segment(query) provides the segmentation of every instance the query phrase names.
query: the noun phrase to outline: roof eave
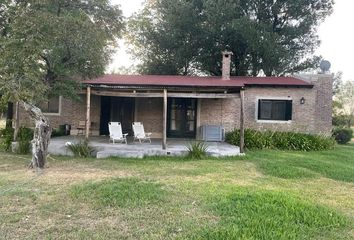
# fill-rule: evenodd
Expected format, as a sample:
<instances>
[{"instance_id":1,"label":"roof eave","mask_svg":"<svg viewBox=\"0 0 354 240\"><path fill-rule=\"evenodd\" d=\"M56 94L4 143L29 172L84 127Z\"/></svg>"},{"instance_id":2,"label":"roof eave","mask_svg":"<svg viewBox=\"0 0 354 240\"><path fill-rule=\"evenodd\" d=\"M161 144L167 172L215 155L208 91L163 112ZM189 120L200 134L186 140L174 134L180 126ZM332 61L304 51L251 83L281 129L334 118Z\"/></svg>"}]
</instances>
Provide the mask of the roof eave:
<instances>
[{"instance_id":1,"label":"roof eave","mask_svg":"<svg viewBox=\"0 0 354 240\"><path fill-rule=\"evenodd\" d=\"M245 86L248 87L270 87L277 88L275 87L288 88L312 88L315 86L311 84L247 84L246 82Z\"/></svg>"}]
</instances>

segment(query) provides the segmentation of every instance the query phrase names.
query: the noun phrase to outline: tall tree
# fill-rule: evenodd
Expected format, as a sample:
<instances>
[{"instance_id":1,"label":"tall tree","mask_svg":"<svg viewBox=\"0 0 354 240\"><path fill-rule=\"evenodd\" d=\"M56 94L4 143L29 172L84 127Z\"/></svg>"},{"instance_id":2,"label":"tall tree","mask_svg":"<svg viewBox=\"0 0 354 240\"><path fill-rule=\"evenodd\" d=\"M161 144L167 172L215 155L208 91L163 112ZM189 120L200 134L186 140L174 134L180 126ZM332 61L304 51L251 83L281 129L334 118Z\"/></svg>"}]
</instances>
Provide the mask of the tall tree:
<instances>
[{"instance_id":1,"label":"tall tree","mask_svg":"<svg viewBox=\"0 0 354 240\"><path fill-rule=\"evenodd\" d=\"M340 85L334 98L334 104L336 111L335 111L337 119L339 117L343 119L347 127L349 128L353 125L354 115L354 81L345 81Z\"/></svg>"},{"instance_id":2,"label":"tall tree","mask_svg":"<svg viewBox=\"0 0 354 240\"><path fill-rule=\"evenodd\" d=\"M118 6L111 6L108 0L3 0L0 6L0 90L6 100L20 103L25 108L36 123L35 134L32 146L33 154L32 163L33 167L44 167L50 133L49 121L36 106L40 102L54 96L61 96L75 98L82 79L102 74L106 65L109 61L115 45L115 39L120 36L122 28L122 14Z\"/></svg>"},{"instance_id":3,"label":"tall tree","mask_svg":"<svg viewBox=\"0 0 354 240\"><path fill-rule=\"evenodd\" d=\"M200 37L201 25L200 4L196 1L182 1L168 0L160 1L148 0L143 10L132 17L128 23L128 30L127 35L128 41L137 47L132 49L133 55L143 62L139 67L139 72L147 74L178 74L185 75L190 74L193 65L198 54Z\"/></svg>"},{"instance_id":4,"label":"tall tree","mask_svg":"<svg viewBox=\"0 0 354 240\"><path fill-rule=\"evenodd\" d=\"M300 71L315 67L320 58L312 55L319 44L319 40L316 31L319 24L332 12L333 0L301 0L297 1L287 0L182 0L178 1L170 0L147 0L144 9L130 19L129 24L129 39L132 44L132 51L135 56L142 61L140 71L144 73L173 74L188 74L197 71L210 75L221 75L221 51L226 49L234 52L232 75L258 75L261 70L267 75L281 75Z\"/></svg>"}]
</instances>

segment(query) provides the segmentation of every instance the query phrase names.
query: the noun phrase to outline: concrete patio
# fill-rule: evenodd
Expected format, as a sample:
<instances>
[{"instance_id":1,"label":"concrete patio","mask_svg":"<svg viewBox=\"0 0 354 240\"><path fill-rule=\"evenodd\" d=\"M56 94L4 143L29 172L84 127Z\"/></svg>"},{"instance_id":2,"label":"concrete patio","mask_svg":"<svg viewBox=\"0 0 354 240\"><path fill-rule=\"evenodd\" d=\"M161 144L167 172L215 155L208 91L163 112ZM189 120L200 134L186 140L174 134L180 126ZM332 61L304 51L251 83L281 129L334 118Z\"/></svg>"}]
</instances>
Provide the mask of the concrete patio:
<instances>
[{"instance_id":1,"label":"concrete patio","mask_svg":"<svg viewBox=\"0 0 354 240\"><path fill-rule=\"evenodd\" d=\"M152 143L147 142L141 144L137 142L133 143L131 139L128 138L128 144L115 143L117 144L109 143L109 138L106 136L100 136L98 137L90 137L90 146L94 147L95 151L93 152L93 156L100 158L114 157L135 158L142 158L148 156L182 156L187 154L187 145L194 140L168 139L167 142L167 150L162 149L162 139L152 139ZM207 154L214 157L219 157L236 156L240 155L240 148L224 142L206 142L208 147ZM82 136L66 136L60 137L52 138L49 147L49 153L55 155L61 155L72 156L73 154L69 151L65 145L67 142L76 143L85 138Z\"/></svg>"}]
</instances>

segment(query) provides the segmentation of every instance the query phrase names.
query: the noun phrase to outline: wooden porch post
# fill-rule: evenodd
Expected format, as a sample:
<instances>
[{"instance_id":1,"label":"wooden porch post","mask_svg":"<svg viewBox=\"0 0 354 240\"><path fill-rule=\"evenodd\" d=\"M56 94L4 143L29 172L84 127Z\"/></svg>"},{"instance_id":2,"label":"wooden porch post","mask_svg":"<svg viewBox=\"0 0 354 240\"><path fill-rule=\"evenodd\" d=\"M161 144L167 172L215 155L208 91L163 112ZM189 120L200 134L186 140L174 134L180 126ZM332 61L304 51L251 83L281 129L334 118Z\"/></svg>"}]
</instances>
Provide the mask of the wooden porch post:
<instances>
[{"instance_id":1,"label":"wooden porch post","mask_svg":"<svg viewBox=\"0 0 354 240\"><path fill-rule=\"evenodd\" d=\"M91 121L90 116L90 108L91 88L89 85L87 88L87 104L86 121L86 127L85 136L87 140L89 138L90 130Z\"/></svg>"},{"instance_id":2,"label":"wooden porch post","mask_svg":"<svg viewBox=\"0 0 354 240\"><path fill-rule=\"evenodd\" d=\"M166 150L167 146L167 91L168 90L164 89L163 96L163 132L162 149L165 150Z\"/></svg>"},{"instance_id":3,"label":"wooden porch post","mask_svg":"<svg viewBox=\"0 0 354 240\"><path fill-rule=\"evenodd\" d=\"M241 106L240 113L240 153L244 153L244 98L245 90L243 87L240 92L240 102Z\"/></svg>"}]
</instances>

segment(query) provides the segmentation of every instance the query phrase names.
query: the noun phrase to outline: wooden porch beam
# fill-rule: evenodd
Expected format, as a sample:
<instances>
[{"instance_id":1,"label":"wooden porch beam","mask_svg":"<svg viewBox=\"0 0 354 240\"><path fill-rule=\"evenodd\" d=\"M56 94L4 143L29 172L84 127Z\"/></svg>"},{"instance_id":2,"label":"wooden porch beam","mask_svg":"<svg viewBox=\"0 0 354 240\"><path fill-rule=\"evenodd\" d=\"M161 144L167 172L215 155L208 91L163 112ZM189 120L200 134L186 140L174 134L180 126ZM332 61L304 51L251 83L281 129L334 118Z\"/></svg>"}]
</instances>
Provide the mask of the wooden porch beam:
<instances>
[{"instance_id":1,"label":"wooden porch beam","mask_svg":"<svg viewBox=\"0 0 354 240\"><path fill-rule=\"evenodd\" d=\"M164 89L163 94L163 134L162 149L165 150L166 150L167 146L167 95L168 97L167 91L168 90Z\"/></svg>"},{"instance_id":2,"label":"wooden porch beam","mask_svg":"<svg viewBox=\"0 0 354 240\"><path fill-rule=\"evenodd\" d=\"M86 117L86 127L85 136L87 140L89 138L90 130L91 119L90 118L90 110L91 106L90 108L91 96L91 88L89 85L87 88L87 99L85 100L87 100L86 104L87 102L86 108L87 106Z\"/></svg>"},{"instance_id":3,"label":"wooden porch beam","mask_svg":"<svg viewBox=\"0 0 354 240\"><path fill-rule=\"evenodd\" d=\"M168 97L185 98L209 98L213 99L224 98L234 98L239 97L239 94L233 94L215 93L168 93Z\"/></svg>"},{"instance_id":4,"label":"wooden porch beam","mask_svg":"<svg viewBox=\"0 0 354 240\"><path fill-rule=\"evenodd\" d=\"M107 91L93 90L91 91L93 95L104 96L122 97L149 98L159 98L163 97L163 93L155 93L131 92ZM180 92L182 93L176 92L169 92L167 97L186 98L209 98L213 99L218 98L238 98L240 94L229 93L231 94L223 93L193 93L185 92L187 93Z\"/></svg>"},{"instance_id":5,"label":"wooden porch beam","mask_svg":"<svg viewBox=\"0 0 354 240\"><path fill-rule=\"evenodd\" d=\"M243 88L240 92L240 102L241 106L240 113L240 153L244 153L244 101L245 91Z\"/></svg>"},{"instance_id":6,"label":"wooden porch beam","mask_svg":"<svg viewBox=\"0 0 354 240\"><path fill-rule=\"evenodd\" d=\"M131 92L122 92L116 91L118 92L110 91L106 91L92 90L92 94L94 95L103 96L122 97L146 97L159 98L163 97L163 94L161 93L143 93L135 92L137 93Z\"/></svg>"}]
</instances>

